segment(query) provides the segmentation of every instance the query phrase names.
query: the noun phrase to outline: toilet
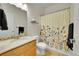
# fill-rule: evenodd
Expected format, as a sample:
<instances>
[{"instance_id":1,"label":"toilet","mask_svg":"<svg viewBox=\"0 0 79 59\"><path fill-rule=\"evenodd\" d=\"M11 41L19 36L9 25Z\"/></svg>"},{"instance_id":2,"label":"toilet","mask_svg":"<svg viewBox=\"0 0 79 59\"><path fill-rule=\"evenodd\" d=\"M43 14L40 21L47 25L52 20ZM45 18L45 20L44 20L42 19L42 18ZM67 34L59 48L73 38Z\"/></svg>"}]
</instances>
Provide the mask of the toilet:
<instances>
[{"instance_id":1,"label":"toilet","mask_svg":"<svg viewBox=\"0 0 79 59\"><path fill-rule=\"evenodd\" d=\"M40 40L40 37L38 35L36 38L36 43L37 51L36 51L38 55L45 55L45 50L47 47L47 45L43 42L38 41Z\"/></svg>"},{"instance_id":2,"label":"toilet","mask_svg":"<svg viewBox=\"0 0 79 59\"><path fill-rule=\"evenodd\" d=\"M45 43L41 42L37 43L36 47L37 45L37 54L42 55L46 54L45 53L45 50L47 46Z\"/></svg>"}]
</instances>

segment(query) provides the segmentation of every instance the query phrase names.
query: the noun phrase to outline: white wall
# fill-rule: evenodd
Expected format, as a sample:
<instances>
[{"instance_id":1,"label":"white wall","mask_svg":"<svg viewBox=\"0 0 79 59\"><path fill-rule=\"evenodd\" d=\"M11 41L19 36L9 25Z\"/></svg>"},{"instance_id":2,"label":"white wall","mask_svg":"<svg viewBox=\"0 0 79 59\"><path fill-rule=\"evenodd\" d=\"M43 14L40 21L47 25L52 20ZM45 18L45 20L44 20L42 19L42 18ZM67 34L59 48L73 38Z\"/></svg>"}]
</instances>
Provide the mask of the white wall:
<instances>
[{"instance_id":1,"label":"white wall","mask_svg":"<svg viewBox=\"0 0 79 59\"><path fill-rule=\"evenodd\" d=\"M27 12L27 31L28 35L39 35L40 31L40 13L42 13L41 10L42 9L37 6L33 6L29 4L27 4L28 9ZM39 23L37 24L32 24L31 22L33 19L37 21Z\"/></svg>"},{"instance_id":2,"label":"white wall","mask_svg":"<svg viewBox=\"0 0 79 59\"><path fill-rule=\"evenodd\" d=\"M3 35L7 34L5 35L11 35L15 33L16 35L18 32L18 28L16 27L20 26L24 26L25 28L25 33L27 30L26 31L27 18L27 13L25 11L21 10L18 8L12 5L8 4L1 4L2 7L5 12L7 18L8 26L9 29L5 31L1 31L0 29L0 35L4 34ZM1 33L2 33L2 34L1 34Z\"/></svg>"},{"instance_id":3,"label":"white wall","mask_svg":"<svg viewBox=\"0 0 79 59\"><path fill-rule=\"evenodd\" d=\"M74 55L78 55L79 57L79 4L74 4L74 18L73 16L74 22L74 38L75 40L74 47L73 51Z\"/></svg>"}]
</instances>

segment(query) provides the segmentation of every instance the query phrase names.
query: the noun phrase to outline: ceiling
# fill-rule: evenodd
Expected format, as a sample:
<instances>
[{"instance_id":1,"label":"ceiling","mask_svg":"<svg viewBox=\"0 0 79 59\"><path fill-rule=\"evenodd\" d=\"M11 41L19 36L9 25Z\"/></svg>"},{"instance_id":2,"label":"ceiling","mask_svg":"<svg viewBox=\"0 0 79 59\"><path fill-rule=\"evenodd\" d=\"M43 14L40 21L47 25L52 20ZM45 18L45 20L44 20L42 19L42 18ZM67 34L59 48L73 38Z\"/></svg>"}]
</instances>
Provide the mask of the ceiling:
<instances>
[{"instance_id":1,"label":"ceiling","mask_svg":"<svg viewBox=\"0 0 79 59\"><path fill-rule=\"evenodd\" d=\"M44 7L46 7L57 4L55 3L26 3L33 6Z\"/></svg>"}]
</instances>

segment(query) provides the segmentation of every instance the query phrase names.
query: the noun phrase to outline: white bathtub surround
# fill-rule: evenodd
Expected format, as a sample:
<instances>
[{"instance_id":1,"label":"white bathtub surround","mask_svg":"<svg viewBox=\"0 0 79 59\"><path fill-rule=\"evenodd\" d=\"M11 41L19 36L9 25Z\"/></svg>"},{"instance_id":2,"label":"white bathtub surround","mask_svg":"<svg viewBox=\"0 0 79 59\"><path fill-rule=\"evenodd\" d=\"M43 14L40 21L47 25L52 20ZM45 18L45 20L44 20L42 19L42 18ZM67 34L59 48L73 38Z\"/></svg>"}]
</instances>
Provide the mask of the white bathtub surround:
<instances>
[{"instance_id":1,"label":"white bathtub surround","mask_svg":"<svg viewBox=\"0 0 79 59\"><path fill-rule=\"evenodd\" d=\"M20 37L20 39L11 39L3 41L0 41L0 54L12 49L24 44L25 44L31 41L35 40L35 36L23 36L25 37Z\"/></svg>"}]
</instances>

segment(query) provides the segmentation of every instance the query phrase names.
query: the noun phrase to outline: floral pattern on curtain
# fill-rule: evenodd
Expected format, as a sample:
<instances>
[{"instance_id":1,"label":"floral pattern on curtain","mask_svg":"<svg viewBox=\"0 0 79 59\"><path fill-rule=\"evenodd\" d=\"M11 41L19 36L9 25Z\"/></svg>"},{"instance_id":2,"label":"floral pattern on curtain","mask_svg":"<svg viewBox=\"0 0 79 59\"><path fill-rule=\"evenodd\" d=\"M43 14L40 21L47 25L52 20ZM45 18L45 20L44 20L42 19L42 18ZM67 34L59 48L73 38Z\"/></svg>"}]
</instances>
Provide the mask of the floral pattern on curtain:
<instances>
[{"instance_id":1,"label":"floral pattern on curtain","mask_svg":"<svg viewBox=\"0 0 79 59\"><path fill-rule=\"evenodd\" d=\"M69 50L67 46L67 42L68 32L68 28L70 19L69 15L70 17L70 9L64 9L66 10L59 11L55 13L50 14L43 16L41 16L41 31L40 32L41 40L51 47L61 50L65 52L68 52Z\"/></svg>"}]
</instances>

